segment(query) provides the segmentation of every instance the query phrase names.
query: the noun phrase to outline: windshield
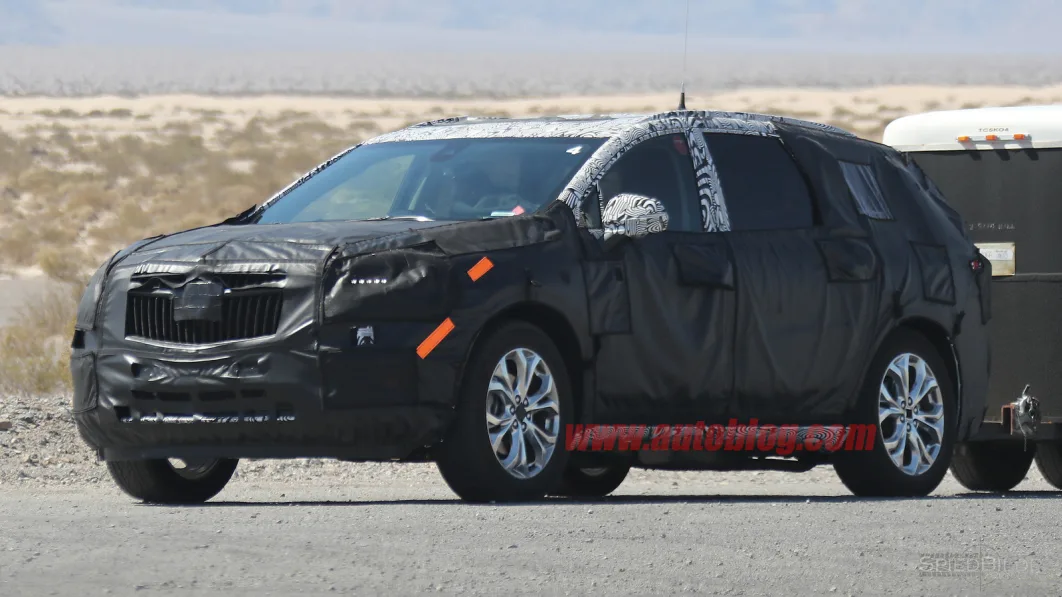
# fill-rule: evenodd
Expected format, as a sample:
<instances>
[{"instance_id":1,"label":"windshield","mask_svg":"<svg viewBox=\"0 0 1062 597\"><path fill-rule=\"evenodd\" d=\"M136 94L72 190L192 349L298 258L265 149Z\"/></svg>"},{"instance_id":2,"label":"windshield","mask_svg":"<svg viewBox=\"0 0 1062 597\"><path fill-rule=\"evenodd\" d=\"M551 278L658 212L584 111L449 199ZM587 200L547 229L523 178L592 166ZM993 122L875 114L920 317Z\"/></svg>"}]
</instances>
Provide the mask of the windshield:
<instances>
[{"instance_id":1,"label":"windshield","mask_svg":"<svg viewBox=\"0 0 1062 597\"><path fill-rule=\"evenodd\" d=\"M426 220L473 220L514 215L535 211L557 198L577 171L604 141L600 139L547 138L490 138L394 142L365 145L349 153L293 189L263 210L255 220L260 224L400 218Z\"/></svg>"}]
</instances>

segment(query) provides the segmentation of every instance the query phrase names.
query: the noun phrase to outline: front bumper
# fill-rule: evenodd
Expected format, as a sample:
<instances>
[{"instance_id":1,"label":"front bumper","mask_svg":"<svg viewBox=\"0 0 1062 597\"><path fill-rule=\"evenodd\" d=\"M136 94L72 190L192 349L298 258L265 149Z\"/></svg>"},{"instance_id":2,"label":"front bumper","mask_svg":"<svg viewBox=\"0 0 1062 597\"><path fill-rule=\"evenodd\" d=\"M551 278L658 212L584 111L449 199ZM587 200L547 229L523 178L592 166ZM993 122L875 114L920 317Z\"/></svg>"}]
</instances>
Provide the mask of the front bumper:
<instances>
[{"instance_id":1,"label":"front bumper","mask_svg":"<svg viewBox=\"0 0 1062 597\"><path fill-rule=\"evenodd\" d=\"M352 347L321 352L275 346L245 348L207 356L182 357L145 350L106 350L74 354L75 420L81 436L107 460L197 457L331 457L358 460L406 458L439 439L452 412L449 392L421 392L418 382L423 369L437 370L431 363L417 364L414 351Z\"/></svg>"}]
</instances>

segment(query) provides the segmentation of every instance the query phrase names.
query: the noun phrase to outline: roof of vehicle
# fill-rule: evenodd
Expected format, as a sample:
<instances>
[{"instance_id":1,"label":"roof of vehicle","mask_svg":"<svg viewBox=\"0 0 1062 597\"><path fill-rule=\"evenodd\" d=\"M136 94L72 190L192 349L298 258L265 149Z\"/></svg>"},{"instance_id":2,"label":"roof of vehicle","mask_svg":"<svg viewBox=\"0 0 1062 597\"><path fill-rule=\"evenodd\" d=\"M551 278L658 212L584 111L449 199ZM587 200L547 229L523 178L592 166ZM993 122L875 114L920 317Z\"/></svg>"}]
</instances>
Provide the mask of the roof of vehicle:
<instances>
[{"instance_id":1,"label":"roof of vehicle","mask_svg":"<svg viewBox=\"0 0 1062 597\"><path fill-rule=\"evenodd\" d=\"M1062 105L998 107L930 112L903 117L889 124L884 131L883 143L905 152L1014 149L1062 147Z\"/></svg>"},{"instance_id":2,"label":"roof of vehicle","mask_svg":"<svg viewBox=\"0 0 1062 597\"><path fill-rule=\"evenodd\" d=\"M714 111L675 111L653 114L571 115L529 118L458 117L429 121L379 136L366 142L373 143L435 139L510 137L563 137L610 138L638 128L684 121L717 129L740 131L751 128L768 130L772 123L785 123L847 136L854 136L849 132L833 126L779 116L747 113Z\"/></svg>"}]
</instances>

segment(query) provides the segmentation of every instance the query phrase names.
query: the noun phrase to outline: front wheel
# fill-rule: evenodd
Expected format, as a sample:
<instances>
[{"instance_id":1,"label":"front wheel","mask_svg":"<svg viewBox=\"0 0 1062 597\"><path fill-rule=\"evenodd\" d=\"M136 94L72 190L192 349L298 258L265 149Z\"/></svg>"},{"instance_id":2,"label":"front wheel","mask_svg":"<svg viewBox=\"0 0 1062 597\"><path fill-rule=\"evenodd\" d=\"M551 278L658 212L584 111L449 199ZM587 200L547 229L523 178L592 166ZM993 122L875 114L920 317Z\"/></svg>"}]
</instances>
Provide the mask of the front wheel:
<instances>
[{"instance_id":1,"label":"front wheel","mask_svg":"<svg viewBox=\"0 0 1062 597\"><path fill-rule=\"evenodd\" d=\"M117 461L107 462L107 467L116 484L127 494L143 502L161 504L196 504L205 502L219 493L227 484L236 470L238 459L205 459L200 461L190 460L163 460Z\"/></svg>"},{"instance_id":2,"label":"front wheel","mask_svg":"<svg viewBox=\"0 0 1062 597\"><path fill-rule=\"evenodd\" d=\"M961 443L956 446L951 465L951 472L958 482L968 489L974 491L1007 492L1017 486L1026 476L1032 464L1035 454L1035 447L1032 443L1027 447L1021 442L979 442Z\"/></svg>"},{"instance_id":3,"label":"front wheel","mask_svg":"<svg viewBox=\"0 0 1062 597\"><path fill-rule=\"evenodd\" d=\"M436 453L437 466L449 487L461 498L470 501L527 501L540 499L558 484L570 456L562 442L563 426L571 420L574 407L571 385L564 361L549 336L532 324L510 321L479 341L466 369L454 422Z\"/></svg>"},{"instance_id":4,"label":"front wheel","mask_svg":"<svg viewBox=\"0 0 1062 597\"><path fill-rule=\"evenodd\" d=\"M844 451L836 455L835 469L843 483L857 496L924 496L932 492L939 484L948 470L956 427L956 398L946 365L932 344L923 336L911 330L902 329L893 333L882 345L868 369L857 405L859 422L874 425L877 432L872 450Z\"/></svg>"}]
</instances>

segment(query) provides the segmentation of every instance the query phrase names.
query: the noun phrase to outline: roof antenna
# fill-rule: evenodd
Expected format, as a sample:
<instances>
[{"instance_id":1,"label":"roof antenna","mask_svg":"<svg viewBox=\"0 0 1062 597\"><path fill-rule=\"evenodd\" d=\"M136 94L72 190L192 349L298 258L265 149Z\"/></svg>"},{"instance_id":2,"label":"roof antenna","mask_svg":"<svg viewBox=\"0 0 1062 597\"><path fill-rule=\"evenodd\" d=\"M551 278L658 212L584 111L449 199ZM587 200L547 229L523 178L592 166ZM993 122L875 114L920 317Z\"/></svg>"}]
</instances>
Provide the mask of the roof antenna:
<instances>
[{"instance_id":1,"label":"roof antenna","mask_svg":"<svg viewBox=\"0 0 1062 597\"><path fill-rule=\"evenodd\" d=\"M686 77L688 52L689 24L690 0L687 0L686 7L684 45L680 99L678 110L682 111L686 111Z\"/></svg>"}]
</instances>

